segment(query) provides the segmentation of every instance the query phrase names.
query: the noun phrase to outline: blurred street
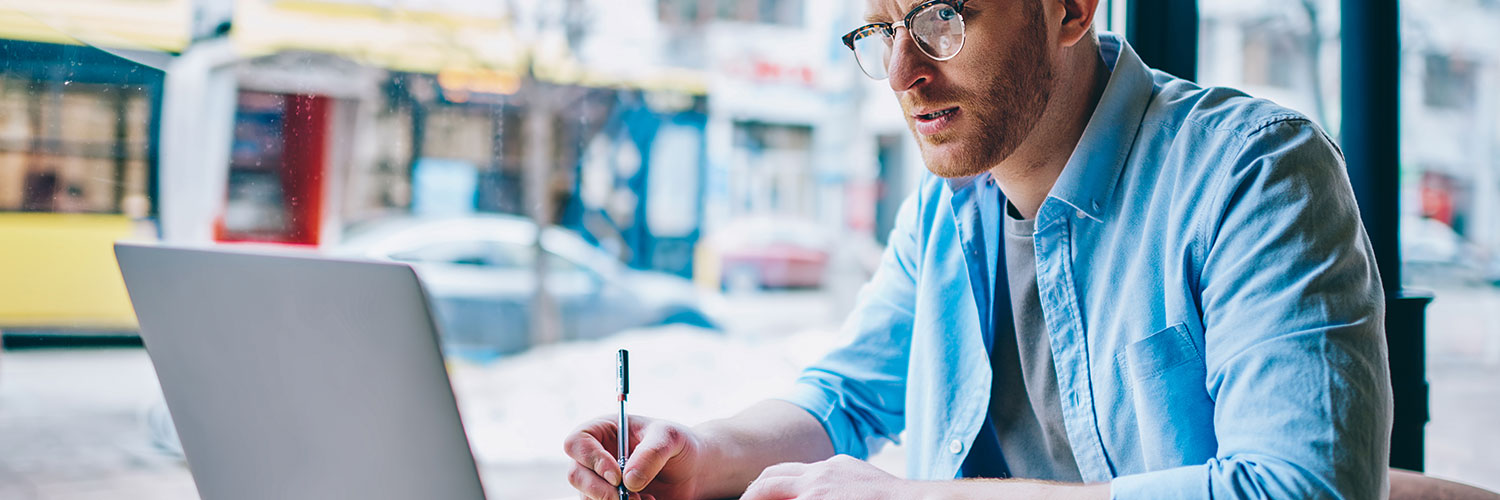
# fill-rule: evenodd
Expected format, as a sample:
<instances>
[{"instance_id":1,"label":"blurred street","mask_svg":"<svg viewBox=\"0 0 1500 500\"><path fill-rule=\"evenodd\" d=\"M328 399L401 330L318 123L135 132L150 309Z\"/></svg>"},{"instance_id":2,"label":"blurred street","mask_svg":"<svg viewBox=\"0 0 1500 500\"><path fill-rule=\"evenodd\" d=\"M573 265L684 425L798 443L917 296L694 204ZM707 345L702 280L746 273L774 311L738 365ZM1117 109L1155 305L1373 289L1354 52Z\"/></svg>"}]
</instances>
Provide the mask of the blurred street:
<instances>
[{"instance_id":1,"label":"blurred street","mask_svg":"<svg viewBox=\"0 0 1500 500\"><path fill-rule=\"evenodd\" d=\"M491 499L571 498L571 491L564 478L567 465L559 448L562 437L578 422L613 411L613 350L629 347L637 360L632 412L695 423L725 415L786 388L801 367L840 342L835 328L845 306L828 292L776 292L736 296L713 306L726 319L728 334L716 334L690 327L668 327L632 331L606 340L548 346L484 364L452 363L451 372L471 442ZM0 451L0 498L19 500L136 499L169 500L198 498L184 463L152 446L145 414L160 398L148 357L142 349L58 349L7 351L0 360ZM1500 309L1500 288L1441 289L1429 315L1429 354L1433 420L1428 431L1428 465L1430 474L1500 489L1500 430L1493 426L1493 415L1500 413L1500 326L1461 311ZM903 458L899 449L890 449L875 462L899 475Z\"/></svg>"},{"instance_id":2,"label":"blurred street","mask_svg":"<svg viewBox=\"0 0 1500 500\"><path fill-rule=\"evenodd\" d=\"M113 247L120 242L297 252L410 264L422 281L448 357L449 374L490 499L573 499L560 440L575 424L615 410L614 350L633 349L632 412L696 424L785 391L800 369L840 342L839 327L876 266L905 202L928 177L932 140L909 123L912 102L879 78L880 44L863 42L867 2L855 0L380 0L73 0L0 4L0 326L12 348L0 354L0 499L197 499L146 350L128 345L140 326ZM1348 0L1196 0L1166 16L1152 1L1101 1L1094 29L1128 34L1145 62L1208 86L1231 87L1302 113L1341 143L1378 260L1402 265L1405 286L1436 291L1427 315L1427 376L1431 385L1426 465L1432 475L1500 489L1500 269L1500 38L1500 0L1403 1L1383 30L1346 29L1368 5ZM1363 126L1398 122L1399 134L1377 142L1399 146L1399 155L1360 153ZM245 293L245 311L284 315L278 290ZM940 39L964 45L962 5ZM872 461L900 474L905 456L897 446ZM1399 81L1346 77L1378 65ZM985 142L990 131L954 129L956 138ZM1401 98L1362 100L1389 84ZM1152 43L1152 34L1185 35L1185 43ZM161 272L153 279L189 281L195 273ZM76 344L65 335L99 335Z\"/></svg>"},{"instance_id":3,"label":"blurred street","mask_svg":"<svg viewBox=\"0 0 1500 500\"><path fill-rule=\"evenodd\" d=\"M679 326L631 331L602 341L569 343L540 348L480 365L450 361L450 371L472 446L491 499L573 498L560 445L562 436L582 421L614 410L613 356L616 348L631 348L635 365L631 412L693 423L724 416L785 389L801 367L837 343L835 301L827 292L803 291L737 295L714 306L728 321L725 334ZM139 348L13 350L0 355L0 466L0 497L9 500L116 499L169 500L198 498L184 462L153 446L147 414L162 398L147 354ZM881 457L876 463L899 473L902 468L899 450Z\"/></svg>"}]
</instances>

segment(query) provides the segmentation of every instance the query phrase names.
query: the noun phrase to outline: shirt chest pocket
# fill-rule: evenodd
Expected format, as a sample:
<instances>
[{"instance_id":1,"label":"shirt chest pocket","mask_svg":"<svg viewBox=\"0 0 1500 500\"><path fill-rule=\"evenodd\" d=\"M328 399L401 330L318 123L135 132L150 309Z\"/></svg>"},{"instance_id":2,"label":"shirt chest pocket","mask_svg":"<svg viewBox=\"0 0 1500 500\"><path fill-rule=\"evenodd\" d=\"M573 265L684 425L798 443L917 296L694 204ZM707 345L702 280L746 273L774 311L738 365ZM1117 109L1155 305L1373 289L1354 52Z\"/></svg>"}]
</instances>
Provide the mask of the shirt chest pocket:
<instances>
[{"instance_id":1,"label":"shirt chest pocket","mask_svg":"<svg viewBox=\"0 0 1500 500\"><path fill-rule=\"evenodd\" d=\"M1121 356L1122 365L1126 367L1131 380L1137 382L1147 379L1152 379L1191 363L1198 365L1200 374L1203 362L1183 323L1179 323L1127 345ZM1203 379L1197 381L1202 385Z\"/></svg>"},{"instance_id":2,"label":"shirt chest pocket","mask_svg":"<svg viewBox=\"0 0 1500 500\"><path fill-rule=\"evenodd\" d=\"M1213 403L1206 389L1206 370L1202 355L1195 346L1185 325L1179 323L1130 344L1117 355L1127 377L1142 450L1148 471L1200 463L1215 455L1217 447L1213 426Z\"/></svg>"}]
</instances>

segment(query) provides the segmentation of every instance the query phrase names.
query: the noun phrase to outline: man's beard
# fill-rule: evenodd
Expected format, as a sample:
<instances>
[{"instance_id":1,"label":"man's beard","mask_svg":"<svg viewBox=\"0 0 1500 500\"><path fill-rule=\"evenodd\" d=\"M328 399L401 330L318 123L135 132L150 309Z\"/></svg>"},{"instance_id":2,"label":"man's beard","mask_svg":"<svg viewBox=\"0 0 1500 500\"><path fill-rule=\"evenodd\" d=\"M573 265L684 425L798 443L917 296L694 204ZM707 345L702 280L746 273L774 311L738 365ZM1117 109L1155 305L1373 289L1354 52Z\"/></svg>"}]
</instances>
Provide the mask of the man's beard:
<instances>
[{"instance_id":1,"label":"man's beard","mask_svg":"<svg viewBox=\"0 0 1500 500\"><path fill-rule=\"evenodd\" d=\"M965 118L972 118L976 122L967 127L963 136L936 135L925 140L913 130L922 151L927 168L936 175L946 178L968 177L985 172L1012 155L1036 127L1049 100L1054 77L1051 63L1045 50L1047 35L1041 7L1038 2L1024 2L1028 4L1028 32L1019 37L1019 46L995 67L1000 68L970 99L941 100L940 96L923 96L923 100L935 102L960 102ZM951 142L957 147L940 160L930 154L929 148Z\"/></svg>"}]
</instances>

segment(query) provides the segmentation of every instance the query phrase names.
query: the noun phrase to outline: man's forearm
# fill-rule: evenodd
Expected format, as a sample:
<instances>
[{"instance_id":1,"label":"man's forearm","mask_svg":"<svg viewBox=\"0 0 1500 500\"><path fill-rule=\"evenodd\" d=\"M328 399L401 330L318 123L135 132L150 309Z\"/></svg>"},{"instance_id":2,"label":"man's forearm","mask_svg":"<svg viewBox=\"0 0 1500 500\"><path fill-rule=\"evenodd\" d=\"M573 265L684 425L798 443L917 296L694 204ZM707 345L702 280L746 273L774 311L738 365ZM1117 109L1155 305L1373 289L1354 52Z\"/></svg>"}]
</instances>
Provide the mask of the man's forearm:
<instances>
[{"instance_id":1,"label":"man's forearm","mask_svg":"<svg viewBox=\"0 0 1500 500\"><path fill-rule=\"evenodd\" d=\"M922 490L921 500L984 500L1001 498L1008 499L1055 500L1108 500L1110 496L1110 486L1107 482L1089 485L1053 483L1019 480L960 480L958 481L928 482L917 489Z\"/></svg>"},{"instance_id":2,"label":"man's forearm","mask_svg":"<svg viewBox=\"0 0 1500 500\"><path fill-rule=\"evenodd\" d=\"M788 402L779 400L767 400L756 404L733 417L703 423L694 429L707 443L709 477L703 478L706 498L738 497L745 489L766 467L785 462L816 462L833 457L834 451L830 439L820 423L804 409Z\"/></svg>"},{"instance_id":3,"label":"man's forearm","mask_svg":"<svg viewBox=\"0 0 1500 500\"><path fill-rule=\"evenodd\" d=\"M759 403L732 417L708 422L695 427L694 431L706 442L707 477L703 477L703 498L726 498L739 496L768 466L788 462L811 463L829 459L834 453L831 441L819 422L799 406L780 400L768 400ZM1111 486L1106 483L1092 485L1068 484L1010 480L923 481L915 488L921 500L974 500L998 498L1020 498L1050 500L1109 500Z\"/></svg>"}]
</instances>

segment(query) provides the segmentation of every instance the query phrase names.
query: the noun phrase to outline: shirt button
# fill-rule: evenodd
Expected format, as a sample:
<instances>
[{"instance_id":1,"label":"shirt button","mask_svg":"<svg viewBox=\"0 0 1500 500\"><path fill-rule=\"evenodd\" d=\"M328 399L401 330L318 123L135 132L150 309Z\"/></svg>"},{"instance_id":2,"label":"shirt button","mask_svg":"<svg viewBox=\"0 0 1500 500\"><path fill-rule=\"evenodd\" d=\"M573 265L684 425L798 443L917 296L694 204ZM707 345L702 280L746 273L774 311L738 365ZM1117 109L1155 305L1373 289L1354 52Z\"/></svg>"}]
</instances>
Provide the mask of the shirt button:
<instances>
[{"instance_id":1,"label":"shirt button","mask_svg":"<svg viewBox=\"0 0 1500 500\"><path fill-rule=\"evenodd\" d=\"M1082 210L1078 210L1076 213L1077 218L1082 219L1087 217L1086 213Z\"/></svg>"},{"instance_id":2,"label":"shirt button","mask_svg":"<svg viewBox=\"0 0 1500 500\"><path fill-rule=\"evenodd\" d=\"M949 451L954 454L960 454L963 450L963 445L962 441L956 439L949 442Z\"/></svg>"}]
</instances>

